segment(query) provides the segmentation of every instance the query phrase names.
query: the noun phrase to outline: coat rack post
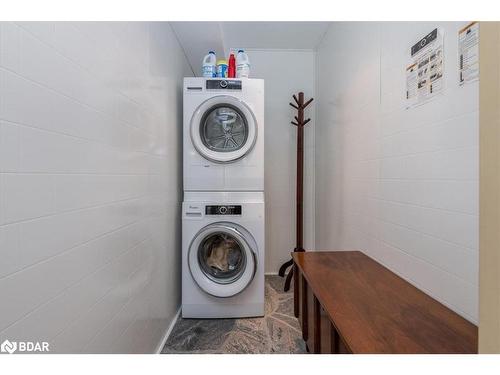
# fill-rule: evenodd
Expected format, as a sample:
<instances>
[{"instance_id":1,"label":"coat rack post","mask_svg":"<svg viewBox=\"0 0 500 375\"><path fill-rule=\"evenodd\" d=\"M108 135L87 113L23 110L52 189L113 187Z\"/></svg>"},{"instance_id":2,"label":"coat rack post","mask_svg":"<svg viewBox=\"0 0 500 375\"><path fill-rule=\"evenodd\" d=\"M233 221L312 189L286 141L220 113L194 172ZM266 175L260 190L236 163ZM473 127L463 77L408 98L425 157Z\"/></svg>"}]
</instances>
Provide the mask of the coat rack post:
<instances>
[{"instance_id":1,"label":"coat rack post","mask_svg":"<svg viewBox=\"0 0 500 375\"><path fill-rule=\"evenodd\" d=\"M306 102L304 102L304 92L299 92L297 97L294 93L293 97L295 104L291 102L288 104L297 110L297 114L291 122L293 125L297 126L297 166L296 189L296 245L293 251L296 252L301 252L305 251L303 247L303 194L304 156L304 126L311 121L308 119L304 120L304 109L314 100L311 98ZM280 276L284 278L287 268L293 265L293 260L290 259L281 266L279 272ZM290 288L291 279L294 274L294 267L288 273L285 282L284 290L288 291ZM296 276L294 279L294 288L296 293L298 286L298 280ZM298 314L298 306L296 303L294 307L296 317Z\"/></svg>"},{"instance_id":2,"label":"coat rack post","mask_svg":"<svg viewBox=\"0 0 500 375\"><path fill-rule=\"evenodd\" d=\"M298 112L297 141L297 162L296 185L296 246L294 251L304 251L303 246L303 182L304 138L304 114L303 112L304 96L303 92L300 92L298 102L299 108Z\"/></svg>"}]
</instances>

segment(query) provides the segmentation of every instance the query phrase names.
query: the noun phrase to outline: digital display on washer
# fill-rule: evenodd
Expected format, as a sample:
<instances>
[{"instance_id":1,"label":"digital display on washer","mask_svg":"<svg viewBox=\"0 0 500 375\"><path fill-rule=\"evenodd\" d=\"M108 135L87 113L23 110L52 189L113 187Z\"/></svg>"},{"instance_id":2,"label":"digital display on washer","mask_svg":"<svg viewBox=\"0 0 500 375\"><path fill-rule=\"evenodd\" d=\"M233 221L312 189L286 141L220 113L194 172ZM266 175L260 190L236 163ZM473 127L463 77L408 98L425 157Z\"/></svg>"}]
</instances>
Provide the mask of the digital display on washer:
<instances>
[{"instance_id":1,"label":"digital display on washer","mask_svg":"<svg viewBox=\"0 0 500 375\"><path fill-rule=\"evenodd\" d=\"M241 90L242 88L242 81L238 80L213 80L211 79L206 81L206 89L214 90L218 89L227 90Z\"/></svg>"},{"instance_id":2,"label":"digital display on washer","mask_svg":"<svg viewBox=\"0 0 500 375\"><path fill-rule=\"evenodd\" d=\"M208 205L210 206L205 206L205 214L208 215L241 215L242 211L242 206L240 205Z\"/></svg>"}]
</instances>

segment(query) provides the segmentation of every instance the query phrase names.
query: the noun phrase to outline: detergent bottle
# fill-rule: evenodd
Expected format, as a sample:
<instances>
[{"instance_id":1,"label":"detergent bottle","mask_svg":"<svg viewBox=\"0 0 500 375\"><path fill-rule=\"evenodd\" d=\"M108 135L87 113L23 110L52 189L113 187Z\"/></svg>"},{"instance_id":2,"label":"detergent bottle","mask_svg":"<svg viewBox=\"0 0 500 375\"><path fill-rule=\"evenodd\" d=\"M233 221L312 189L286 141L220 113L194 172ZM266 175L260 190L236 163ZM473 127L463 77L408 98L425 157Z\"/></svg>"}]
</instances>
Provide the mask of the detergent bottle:
<instances>
[{"instance_id":1,"label":"detergent bottle","mask_svg":"<svg viewBox=\"0 0 500 375\"><path fill-rule=\"evenodd\" d=\"M234 54L230 54L230 56L228 64L228 78L235 78L236 76L236 65L235 58Z\"/></svg>"},{"instance_id":2,"label":"detergent bottle","mask_svg":"<svg viewBox=\"0 0 500 375\"><path fill-rule=\"evenodd\" d=\"M222 78L227 78L228 71L227 73L228 68L227 61L224 59L222 59L217 61L217 67L216 72L217 72L216 76Z\"/></svg>"},{"instance_id":3,"label":"detergent bottle","mask_svg":"<svg viewBox=\"0 0 500 375\"><path fill-rule=\"evenodd\" d=\"M216 55L214 51L209 51L208 55L205 56L203 60L203 66L202 71L203 77L207 78L211 78L216 77Z\"/></svg>"},{"instance_id":4,"label":"detergent bottle","mask_svg":"<svg viewBox=\"0 0 500 375\"><path fill-rule=\"evenodd\" d=\"M248 78L250 74L250 62L248 56L244 51L240 49L238 52L236 59L236 77L239 78Z\"/></svg>"}]
</instances>

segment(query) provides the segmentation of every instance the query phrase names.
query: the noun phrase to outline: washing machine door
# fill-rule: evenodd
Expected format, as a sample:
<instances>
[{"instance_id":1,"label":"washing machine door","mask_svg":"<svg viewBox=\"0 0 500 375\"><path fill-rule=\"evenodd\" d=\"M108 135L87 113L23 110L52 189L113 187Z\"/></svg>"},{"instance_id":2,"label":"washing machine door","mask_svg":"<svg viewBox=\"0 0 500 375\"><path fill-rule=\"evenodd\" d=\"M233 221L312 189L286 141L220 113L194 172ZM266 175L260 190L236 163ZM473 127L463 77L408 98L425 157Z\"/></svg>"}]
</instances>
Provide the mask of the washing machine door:
<instances>
[{"instance_id":1,"label":"washing machine door","mask_svg":"<svg viewBox=\"0 0 500 375\"><path fill-rule=\"evenodd\" d=\"M201 229L193 239L189 248L188 261L191 274L197 284L204 292L217 297L231 297L245 290L252 281L256 271L257 263L257 244L249 232L239 225L234 223L220 222L211 224Z\"/></svg>"},{"instance_id":2,"label":"washing machine door","mask_svg":"<svg viewBox=\"0 0 500 375\"><path fill-rule=\"evenodd\" d=\"M235 97L224 95L219 95L211 98L202 103L193 114L190 127L192 141L195 148L203 157L211 161L221 163L228 163L233 162L243 157L250 152L255 143L257 135L257 124L254 115L248 106L242 101Z\"/></svg>"}]
</instances>

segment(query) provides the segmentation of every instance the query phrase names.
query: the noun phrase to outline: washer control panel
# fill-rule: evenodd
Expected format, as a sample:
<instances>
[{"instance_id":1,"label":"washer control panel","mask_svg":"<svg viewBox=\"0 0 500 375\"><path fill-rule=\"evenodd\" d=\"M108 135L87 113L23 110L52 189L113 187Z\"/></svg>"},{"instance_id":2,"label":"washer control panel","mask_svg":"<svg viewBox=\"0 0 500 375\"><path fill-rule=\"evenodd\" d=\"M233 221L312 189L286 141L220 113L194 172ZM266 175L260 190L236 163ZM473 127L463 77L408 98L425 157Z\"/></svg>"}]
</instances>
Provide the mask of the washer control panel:
<instances>
[{"instance_id":1,"label":"washer control panel","mask_svg":"<svg viewBox=\"0 0 500 375\"><path fill-rule=\"evenodd\" d=\"M205 206L205 214L208 215L241 215L242 211L242 206L240 205L207 205L209 206Z\"/></svg>"},{"instance_id":2,"label":"washer control panel","mask_svg":"<svg viewBox=\"0 0 500 375\"><path fill-rule=\"evenodd\" d=\"M242 81L240 80L227 80L223 79L217 80L210 79L206 81L206 89L209 90L242 90Z\"/></svg>"}]
</instances>

